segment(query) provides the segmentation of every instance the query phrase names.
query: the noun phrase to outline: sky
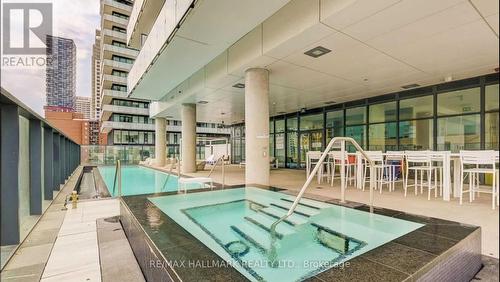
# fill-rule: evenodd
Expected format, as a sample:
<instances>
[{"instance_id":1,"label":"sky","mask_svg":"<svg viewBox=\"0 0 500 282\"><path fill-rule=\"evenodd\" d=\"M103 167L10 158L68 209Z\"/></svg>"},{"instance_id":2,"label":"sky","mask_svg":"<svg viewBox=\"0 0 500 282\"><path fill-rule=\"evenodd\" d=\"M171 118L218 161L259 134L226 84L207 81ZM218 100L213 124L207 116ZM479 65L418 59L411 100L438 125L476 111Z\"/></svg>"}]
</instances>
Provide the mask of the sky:
<instances>
[{"instance_id":1,"label":"sky","mask_svg":"<svg viewBox=\"0 0 500 282\"><path fill-rule=\"evenodd\" d=\"M53 35L73 39L77 48L76 95L90 97L91 95L91 66L92 46L94 42L95 30L100 26L99 4L100 0L46 0L42 1L36 0L1 0L2 4L7 2L18 3L22 3L49 2L53 4ZM45 103L45 70L38 68L29 68L11 67L1 69L1 86L36 112L43 116L43 107Z\"/></svg>"}]
</instances>

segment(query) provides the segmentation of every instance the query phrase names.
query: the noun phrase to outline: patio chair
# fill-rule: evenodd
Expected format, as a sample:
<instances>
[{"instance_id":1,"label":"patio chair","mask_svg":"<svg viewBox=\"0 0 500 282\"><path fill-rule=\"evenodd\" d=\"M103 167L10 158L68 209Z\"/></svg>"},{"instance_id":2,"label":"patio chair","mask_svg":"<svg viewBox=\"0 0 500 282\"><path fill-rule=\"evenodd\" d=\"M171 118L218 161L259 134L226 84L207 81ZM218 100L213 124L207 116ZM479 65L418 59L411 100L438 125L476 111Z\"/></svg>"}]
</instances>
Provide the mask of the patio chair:
<instances>
[{"instance_id":1,"label":"patio chair","mask_svg":"<svg viewBox=\"0 0 500 282\"><path fill-rule=\"evenodd\" d=\"M492 194L492 209L495 209L497 198L496 176L497 172L495 163L496 161L496 156L494 151L491 150L487 151L460 151L461 171L460 196L460 203L462 205L463 193L469 192L469 202L475 199L475 193L483 192ZM480 174L492 174L493 178L491 191L489 190L481 189L477 180ZM467 173L469 177L469 189L464 191L463 187L464 181L464 177Z\"/></svg>"},{"instance_id":2,"label":"patio chair","mask_svg":"<svg viewBox=\"0 0 500 282\"><path fill-rule=\"evenodd\" d=\"M405 151L407 165L406 166L404 187L405 193L405 198L407 195L407 191L409 186L414 186L416 196L418 193L418 187L420 184L420 193L423 193L424 184L428 187L428 200L430 200L430 194L432 189L436 190L435 191L435 197L437 197L437 191L436 187L432 185L432 177L433 171L432 164L432 160L430 151ZM414 171L414 184L408 184L408 176L410 171ZM427 173L427 182L424 182L424 173ZM420 179L417 177L420 172Z\"/></svg>"},{"instance_id":3,"label":"patio chair","mask_svg":"<svg viewBox=\"0 0 500 282\"><path fill-rule=\"evenodd\" d=\"M330 163L331 181L331 186L333 186L333 182L335 178L335 171L338 166L340 170L341 165L342 155L341 151L331 151L328 155L329 158L328 163ZM355 160L353 161L350 159L346 151L345 156L345 161L346 175L345 173L346 180L346 184L348 179L349 181L349 185L353 184L352 183L352 180L356 181L356 167L357 165Z\"/></svg>"},{"instance_id":4,"label":"patio chair","mask_svg":"<svg viewBox=\"0 0 500 282\"><path fill-rule=\"evenodd\" d=\"M278 166L278 162L277 158L273 157L270 157L269 161L271 168L276 168L277 170Z\"/></svg>"},{"instance_id":5,"label":"patio chair","mask_svg":"<svg viewBox=\"0 0 500 282\"><path fill-rule=\"evenodd\" d=\"M385 161L383 155L382 151L364 151L368 156L374 163L375 175L371 175L367 178L367 172L370 167L369 163L365 160L365 163L363 173L363 179L362 190L365 191L366 183L371 177L375 177L376 189L379 189L379 193L382 193L384 183L388 186L389 191L391 191L391 183L390 179L392 179L392 171ZM388 173L387 174L387 181L384 177L384 172Z\"/></svg>"},{"instance_id":6,"label":"patio chair","mask_svg":"<svg viewBox=\"0 0 500 282\"><path fill-rule=\"evenodd\" d=\"M397 172L398 172L398 168L401 175L403 172L404 164L404 152L398 151L387 151L385 155L385 164L389 171L388 172L390 176L387 180L390 182L390 191L394 191L395 187L396 179L400 177ZM403 181L404 183L404 176L402 175L399 181Z\"/></svg>"},{"instance_id":7,"label":"patio chair","mask_svg":"<svg viewBox=\"0 0 500 282\"><path fill-rule=\"evenodd\" d=\"M198 162L196 165L196 170L199 171L204 171L205 169L205 167L207 163L206 161L200 161L202 162Z\"/></svg>"}]
</instances>

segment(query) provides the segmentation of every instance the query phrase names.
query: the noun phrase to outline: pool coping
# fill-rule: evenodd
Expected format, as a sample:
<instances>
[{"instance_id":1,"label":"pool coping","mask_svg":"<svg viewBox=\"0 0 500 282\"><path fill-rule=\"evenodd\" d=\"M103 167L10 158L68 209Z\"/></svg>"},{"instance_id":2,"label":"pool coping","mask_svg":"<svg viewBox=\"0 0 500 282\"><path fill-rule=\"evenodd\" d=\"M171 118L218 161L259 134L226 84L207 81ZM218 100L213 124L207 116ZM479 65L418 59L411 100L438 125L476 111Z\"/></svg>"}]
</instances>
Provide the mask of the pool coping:
<instances>
[{"instance_id":1,"label":"pool coping","mask_svg":"<svg viewBox=\"0 0 500 282\"><path fill-rule=\"evenodd\" d=\"M480 227L430 217L426 217L388 209L374 207L374 213L424 224L422 227L347 261L355 267L331 268L305 280L310 281L319 281L369 279L377 281L376 277L386 281L411 281L446 278L472 279L481 267L481 231ZM218 261L222 259L147 199L149 197L158 197L179 194L175 191L150 194L123 196L121 200L121 210L122 224L143 272L146 278L161 281L189 281L198 277L237 281L247 279L231 266L222 268L200 268L196 266L196 270L182 266L162 263L160 268L151 266L151 257L164 262L168 262L180 258L191 261L209 259ZM338 199L330 198L306 193L304 197L310 199L365 211L369 211L369 206L355 202L340 203ZM246 185L267 190L293 195L298 192L276 187L257 185ZM203 188L188 190L187 193L204 192L213 191ZM224 187L230 189L245 187L244 185L233 185ZM151 225L151 217L156 217L157 222ZM160 274L165 270L169 277ZM214 190L221 190L220 184ZM186 252L186 248L196 251ZM148 266L148 260L143 258L150 258Z\"/></svg>"}]
</instances>

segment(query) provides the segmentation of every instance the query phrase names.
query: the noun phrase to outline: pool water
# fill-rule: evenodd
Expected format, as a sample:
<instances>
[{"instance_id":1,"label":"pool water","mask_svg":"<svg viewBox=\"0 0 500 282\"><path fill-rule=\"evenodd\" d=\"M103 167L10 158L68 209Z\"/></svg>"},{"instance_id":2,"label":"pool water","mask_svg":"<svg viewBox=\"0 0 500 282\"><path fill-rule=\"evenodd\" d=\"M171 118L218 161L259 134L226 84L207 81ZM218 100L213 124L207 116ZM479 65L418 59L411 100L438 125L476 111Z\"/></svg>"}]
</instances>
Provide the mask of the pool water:
<instances>
[{"instance_id":1,"label":"pool water","mask_svg":"<svg viewBox=\"0 0 500 282\"><path fill-rule=\"evenodd\" d=\"M178 177L174 175L167 176L170 174L153 169L137 166L122 166L122 195L134 195L178 191ZM100 166L98 169L111 195L115 197L118 193L118 190L113 191L115 172L115 166ZM202 188L201 184L191 183L186 185L186 189Z\"/></svg>"},{"instance_id":2,"label":"pool water","mask_svg":"<svg viewBox=\"0 0 500 282\"><path fill-rule=\"evenodd\" d=\"M421 224L307 199L302 199L295 213L276 227L277 235L274 247L276 257L272 258L271 238L269 230L272 223L287 212L295 197L284 194L251 187L218 191L185 194L148 198L161 210L245 276L252 281L283 281L284 276L289 281L300 281L332 267L346 267L345 262L352 258L397 238L422 226Z\"/></svg>"}]
</instances>

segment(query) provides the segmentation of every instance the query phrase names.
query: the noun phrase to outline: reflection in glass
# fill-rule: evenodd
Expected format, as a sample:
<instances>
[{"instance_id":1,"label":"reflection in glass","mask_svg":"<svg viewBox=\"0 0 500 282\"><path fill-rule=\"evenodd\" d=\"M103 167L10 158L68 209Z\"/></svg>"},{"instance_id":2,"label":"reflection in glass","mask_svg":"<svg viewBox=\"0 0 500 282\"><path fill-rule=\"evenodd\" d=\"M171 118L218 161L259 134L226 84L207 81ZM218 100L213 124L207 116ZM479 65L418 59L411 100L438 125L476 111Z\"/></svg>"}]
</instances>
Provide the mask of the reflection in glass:
<instances>
[{"instance_id":1,"label":"reflection in glass","mask_svg":"<svg viewBox=\"0 0 500 282\"><path fill-rule=\"evenodd\" d=\"M298 121L297 117L293 117L291 118L287 118L286 122L287 130L290 131L297 131L298 129Z\"/></svg>"},{"instance_id":2,"label":"reflection in glass","mask_svg":"<svg viewBox=\"0 0 500 282\"><path fill-rule=\"evenodd\" d=\"M369 126L369 150L387 151L388 150L397 150L397 131L396 122L390 122L392 123L374 124Z\"/></svg>"},{"instance_id":3,"label":"reflection in glass","mask_svg":"<svg viewBox=\"0 0 500 282\"><path fill-rule=\"evenodd\" d=\"M432 149L433 131L433 119L421 119L423 120L404 121L399 123L399 141L400 143L399 150L423 150Z\"/></svg>"},{"instance_id":4,"label":"reflection in glass","mask_svg":"<svg viewBox=\"0 0 500 282\"><path fill-rule=\"evenodd\" d=\"M285 122L282 118L281 120L276 120L275 123L275 132L278 133L285 132Z\"/></svg>"},{"instance_id":5,"label":"reflection in glass","mask_svg":"<svg viewBox=\"0 0 500 282\"><path fill-rule=\"evenodd\" d=\"M478 112L480 111L480 87L475 88L467 89L444 93L437 94L438 106L438 115L448 115L469 113Z\"/></svg>"},{"instance_id":6,"label":"reflection in glass","mask_svg":"<svg viewBox=\"0 0 500 282\"><path fill-rule=\"evenodd\" d=\"M366 149L365 144L366 136L366 132L365 127L366 126L363 125L359 126L352 126L346 127L346 136L349 137L353 138L363 149ZM354 148L355 147L349 146L349 151L353 152Z\"/></svg>"},{"instance_id":7,"label":"reflection in glass","mask_svg":"<svg viewBox=\"0 0 500 282\"><path fill-rule=\"evenodd\" d=\"M337 111L327 112L326 121L326 126L327 128L336 127L343 127L343 112L344 111L341 110Z\"/></svg>"},{"instance_id":8,"label":"reflection in glass","mask_svg":"<svg viewBox=\"0 0 500 282\"><path fill-rule=\"evenodd\" d=\"M321 131L311 131L313 132L309 132L301 133L300 138L300 157L301 167L305 167L306 155L307 151L322 151L322 144L323 132Z\"/></svg>"},{"instance_id":9,"label":"reflection in glass","mask_svg":"<svg viewBox=\"0 0 500 282\"><path fill-rule=\"evenodd\" d=\"M441 118L438 119L438 133L437 140L438 150L449 150L453 152L458 152L461 150L475 150L480 149L480 117L479 113L474 115L458 116L453 117Z\"/></svg>"},{"instance_id":10,"label":"reflection in glass","mask_svg":"<svg viewBox=\"0 0 500 282\"><path fill-rule=\"evenodd\" d=\"M283 133L277 133L275 137L275 146L276 156L274 156L278 159L278 163L280 167L283 167L285 164L285 134Z\"/></svg>"},{"instance_id":11,"label":"reflection in glass","mask_svg":"<svg viewBox=\"0 0 500 282\"><path fill-rule=\"evenodd\" d=\"M364 107L358 107L354 108L346 109L346 125L362 124L366 122L366 107L362 106Z\"/></svg>"},{"instance_id":12,"label":"reflection in glass","mask_svg":"<svg viewBox=\"0 0 500 282\"><path fill-rule=\"evenodd\" d=\"M494 84L496 85L489 85L485 87L485 110L487 111L494 110L498 110L499 108L499 84Z\"/></svg>"},{"instance_id":13,"label":"reflection in glass","mask_svg":"<svg viewBox=\"0 0 500 282\"><path fill-rule=\"evenodd\" d=\"M323 114L321 113L322 114L309 115L300 117L300 130L307 130L322 129L323 127Z\"/></svg>"},{"instance_id":14,"label":"reflection in glass","mask_svg":"<svg viewBox=\"0 0 500 282\"><path fill-rule=\"evenodd\" d=\"M370 105L369 108L369 122L372 123L395 121L397 117L396 114L397 111L396 106L397 106L395 100L394 102L390 102L378 104Z\"/></svg>"},{"instance_id":15,"label":"reflection in glass","mask_svg":"<svg viewBox=\"0 0 500 282\"><path fill-rule=\"evenodd\" d=\"M491 113L486 113L485 116L485 149L494 150L499 150L499 114L498 112L495 112Z\"/></svg>"},{"instance_id":16,"label":"reflection in glass","mask_svg":"<svg viewBox=\"0 0 500 282\"><path fill-rule=\"evenodd\" d=\"M298 166L298 136L297 132L289 132L291 133L287 133L287 158L286 162L288 167L291 168L297 168Z\"/></svg>"},{"instance_id":17,"label":"reflection in glass","mask_svg":"<svg viewBox=\"0 0 500 282\"><path fill-rule=\"evenodd\" d=\"M433 95L428 95L430 96L426 96L408 99L400 100L400 108L399 110L400 120L413 119L431 117L433 116Z\"/></svg>"}]
</instances>

